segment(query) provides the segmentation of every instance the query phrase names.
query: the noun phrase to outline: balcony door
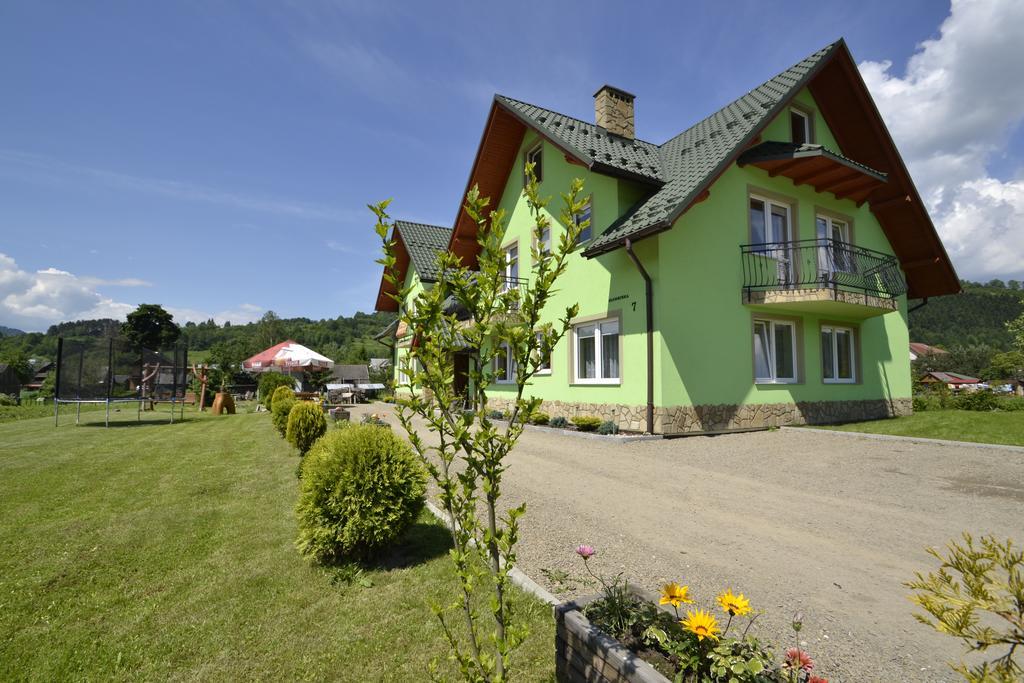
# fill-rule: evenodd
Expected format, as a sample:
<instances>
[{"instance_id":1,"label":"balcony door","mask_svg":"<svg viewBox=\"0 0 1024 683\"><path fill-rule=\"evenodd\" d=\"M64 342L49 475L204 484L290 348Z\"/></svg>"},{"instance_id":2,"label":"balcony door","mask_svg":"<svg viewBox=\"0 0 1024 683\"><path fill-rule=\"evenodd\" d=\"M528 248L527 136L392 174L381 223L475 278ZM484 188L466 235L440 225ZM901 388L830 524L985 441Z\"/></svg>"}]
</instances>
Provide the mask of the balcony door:
<instances>
[{"instance_id":1,"label":"balcony door","mask_svg":"<svg viewBox=\"0 0 1024 683\"><path fill-rule=\"evenodd\" d=\"M792 209L789 205L778 201L752 195L750 201L751 242L755 245L765 245L758 252L776 261L778 285L784 287L793 285L796 281L793 253Z\"/></svg>"},{"instance_id":2,"label":"balcony door","mask_svg":"<svg viewBox=\"0 0 1024 683\"><path fill-rule=\"evenodd\" d=\"M850 231L849 224L845 221L827 216L818 215L816 219L816 232L818 244L818 267L819 277L826 283L835 282L837 274L847 274L854 273L855 267L852 251L850 247Z\"/></svg>"}]
</instances>

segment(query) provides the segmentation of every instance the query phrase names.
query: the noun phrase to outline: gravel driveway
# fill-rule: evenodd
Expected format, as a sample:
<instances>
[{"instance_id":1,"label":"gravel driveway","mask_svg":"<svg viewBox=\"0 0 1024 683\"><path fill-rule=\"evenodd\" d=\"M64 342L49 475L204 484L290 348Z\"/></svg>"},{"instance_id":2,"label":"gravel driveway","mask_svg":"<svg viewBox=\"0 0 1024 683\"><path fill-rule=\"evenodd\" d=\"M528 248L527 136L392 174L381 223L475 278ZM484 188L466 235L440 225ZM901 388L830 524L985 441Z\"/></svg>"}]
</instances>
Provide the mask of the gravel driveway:
<instances>
[{"instance_id":1,"label":"gravel driveway","mask_svg":"<svg viewBox=\"0 0 1024 683\"><path fill-rule=\"evenodd\" d=\"M754 629L778 648L792 645L789 620L797 609L806 615L801 638L829 681L955 681L944 663L961 657L960 645L915 622L903 583L936 564L923 548L942 545L965 530L1024 540L1024 452L870 439L857 436L788 429L780 431L622 443L544 431L526 431L513 453L504 484L509 505L528 502L519 548L519 568L561 598L593 591L577 579L583 569L572 548L588 542L599 550L592 563L599 572L618 573L653 588L670 579L687 583L706 606L723 587L745 593L754 607L767 610Z\"/></svg>"}]
</instances>

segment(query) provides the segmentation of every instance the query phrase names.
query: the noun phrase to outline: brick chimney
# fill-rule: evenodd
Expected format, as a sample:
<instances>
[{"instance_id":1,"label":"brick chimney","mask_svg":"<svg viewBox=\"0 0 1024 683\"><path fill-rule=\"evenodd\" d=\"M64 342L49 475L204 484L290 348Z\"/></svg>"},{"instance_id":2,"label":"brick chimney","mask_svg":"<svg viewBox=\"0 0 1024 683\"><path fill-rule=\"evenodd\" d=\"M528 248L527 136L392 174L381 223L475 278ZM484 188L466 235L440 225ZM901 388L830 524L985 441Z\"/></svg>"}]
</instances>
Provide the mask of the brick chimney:
<instances>
[{"instance_id":1,"label":"brick chimney","mask_svg":"<svg viewBox=\"0 0 1024 683\"><path fill-rule=\"evenodd\" d=\"M608 85L604 85L594 94L595 100L595 117L596 125L604 128L610 133L629 139L635 139L634 106L635 95Z\"/></svg>"}]
</instances>

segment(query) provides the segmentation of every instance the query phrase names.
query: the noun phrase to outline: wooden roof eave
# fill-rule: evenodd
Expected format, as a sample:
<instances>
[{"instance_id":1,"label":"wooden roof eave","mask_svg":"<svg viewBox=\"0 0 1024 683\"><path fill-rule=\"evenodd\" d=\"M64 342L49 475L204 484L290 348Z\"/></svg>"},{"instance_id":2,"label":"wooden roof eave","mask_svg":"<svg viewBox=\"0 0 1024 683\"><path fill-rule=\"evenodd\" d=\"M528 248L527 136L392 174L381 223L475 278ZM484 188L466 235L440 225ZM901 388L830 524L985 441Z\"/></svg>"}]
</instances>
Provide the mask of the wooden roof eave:
<instances>
[{"instance_id":1,"label":"wooden roof eave","mask_svg":"<svg viewBox=\"0 0 1024 683\"><path fill-rule=\"evenodd\" d=\"M884 122L849 52L845 47L836 53L822 72L823 79L815 79L808 86L820 111L827 121L841 149L856 149L860 155L859 160L874 168L881 168L888 172L889 182L884 190L879 189L862 198L859 203L868 201L906 272L911 270L907 264L925 262L931 265L913 267L913 277L908 277L909 298L918 298L956 293L962 290L955 269ZM859 87L842 86L854 81ZM907 229L916 225L918 229Z\"/></svg>"},{"instance_id":2,"label":"wooden roof eave","mask_svg":"<svg viewBox=\"0 0 1024 683\"><path fill-rule=\"evenodd\" d=\"M390 295L396 295L398 291L394 284L386 280L382 272L375 308L376 311L386 311L395 312L399 309L398 302ZM399 280L403 280L406 276L411 261L408 250L405 245L397 228L393 228L392 238L396 243L395 253L396 259L395 270Z\"/></svg>"}]
</instances>

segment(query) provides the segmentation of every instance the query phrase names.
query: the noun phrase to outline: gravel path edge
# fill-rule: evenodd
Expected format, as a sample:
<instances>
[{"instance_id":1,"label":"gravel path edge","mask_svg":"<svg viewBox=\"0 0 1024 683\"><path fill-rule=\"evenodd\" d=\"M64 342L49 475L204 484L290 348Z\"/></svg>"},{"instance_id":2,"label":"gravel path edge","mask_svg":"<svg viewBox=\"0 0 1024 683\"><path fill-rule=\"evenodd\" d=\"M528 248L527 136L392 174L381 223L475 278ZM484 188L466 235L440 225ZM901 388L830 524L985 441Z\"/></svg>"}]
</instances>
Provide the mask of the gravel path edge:
<instances>
[{"instance_id":1,"label":"gravel path edge","mask_svg":"<svg viewBox=\"0 0 1024 683\"><path fill-rule=\"evenodd\" d=\"M509 573L509 577L513 583L523 590L533 595L542 601L550 605L555 606L559 605L563 602L558 599L517 567L513 567ZM432 501L426 500L426 508L446 526L450 528L451 523L447 514L438 507Z\"/></svg>"}]
</instances>

